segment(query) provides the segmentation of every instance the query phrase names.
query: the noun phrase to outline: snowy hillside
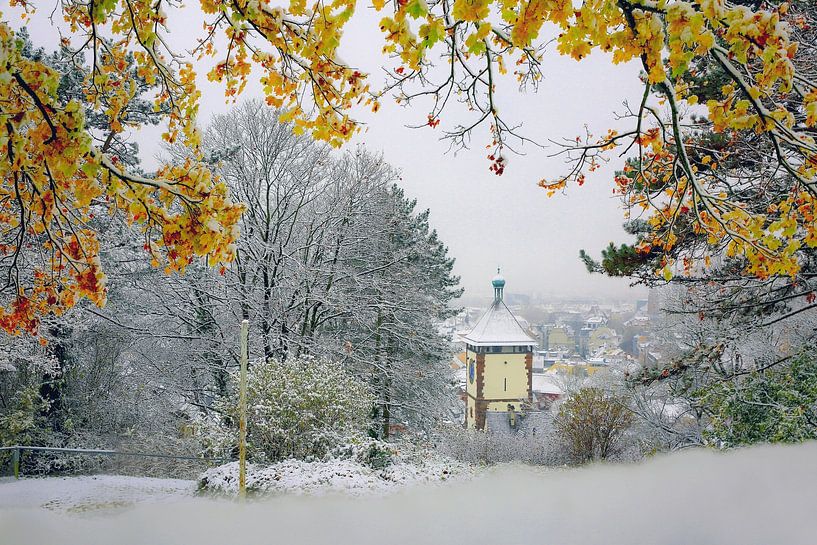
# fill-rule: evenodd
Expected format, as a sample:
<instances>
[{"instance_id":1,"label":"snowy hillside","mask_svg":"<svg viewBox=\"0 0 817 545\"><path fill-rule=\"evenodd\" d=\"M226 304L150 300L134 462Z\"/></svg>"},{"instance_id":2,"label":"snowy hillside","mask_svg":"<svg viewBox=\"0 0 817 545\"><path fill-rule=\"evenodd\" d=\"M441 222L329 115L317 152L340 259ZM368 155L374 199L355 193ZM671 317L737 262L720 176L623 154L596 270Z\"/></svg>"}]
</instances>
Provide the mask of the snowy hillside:
<instances>
[{"instance_id":1,"label":"snowy hillside","mask_svg":"<svg viewBox=\"0 0 817 545\"><path fill-rule=\"evenodd\" d=\"M662 455L642 463L627 465L598 464L576 469L550 469L508 464L484 470L474 479L449 481L439 486L415 486L387 496L368 497L283 495L242 504L234 501L193 498L192 483L112 478L36 479L0 483L0 543L19 545L200 545L302 543L419 545L466 544L663 545L813 545L817 522L812 514L817 501L817 442L790 447L767 446L723 453L701 450ZM50 510L49 498L82 506L92 501L130 501L133 507L110 510Z\"/></svg>"}]
</instances>

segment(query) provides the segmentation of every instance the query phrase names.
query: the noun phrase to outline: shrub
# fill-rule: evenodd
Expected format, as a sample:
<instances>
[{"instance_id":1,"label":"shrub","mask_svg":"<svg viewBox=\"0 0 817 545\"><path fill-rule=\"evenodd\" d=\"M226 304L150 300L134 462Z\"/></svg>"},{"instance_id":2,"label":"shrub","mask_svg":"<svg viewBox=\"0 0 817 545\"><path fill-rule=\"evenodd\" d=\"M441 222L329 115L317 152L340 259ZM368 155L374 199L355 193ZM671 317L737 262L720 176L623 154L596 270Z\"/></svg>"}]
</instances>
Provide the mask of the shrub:
<instances>
[{"instance_id":1,"label":"shrub","mask_svg":"<svg viewBox=\"0 0 817 545\"><path fill-rule=\"evenodd\" d=\"M582 462L609 458L618 453L620 439L633 423L633 417L624 399L599 388L590 387L581 389L561 405L555 420L556 431L566 443L575 461Z\"/></svg>"},{"instance_id":2,"label":"shrub","mask_svg":"<svg viewBox=\"0 0 817 545\"><path fill-rule=\"evenodd\" d=\"M290 458L307 459L322 459L331 454L332 450L353 440L365 436L372 399L367 387L348 373L339 365L327 360L310 357L299 357L282 361L274 359L256 361L249 369L247 390L248 420L247 424L248 456L257 462L274 462ZM225 416L215 419L199 418L197 432L204 447L211 452L223 455L229 436L236 442L238 422L238 374L232 376L232 396L215 407Z\"/></svg>"},{"instance_id":3,"label":"shrub","mask_svg":"<svg viewBox=\"0 0 817 545\"><path fill-rule=\"evenodd\" d=\"M461 424L449 424L439 427L435 436L437 449L442 454L459 461L473 464L478 463L491 464L495 463L520 462L536 465L559 465L565 462L564 450L555 437L552 417L549 412L535 412L527 415L522 420L518 429L509 433L485 432L473 429L465 429Z\"/></svg>"}]
</instances>

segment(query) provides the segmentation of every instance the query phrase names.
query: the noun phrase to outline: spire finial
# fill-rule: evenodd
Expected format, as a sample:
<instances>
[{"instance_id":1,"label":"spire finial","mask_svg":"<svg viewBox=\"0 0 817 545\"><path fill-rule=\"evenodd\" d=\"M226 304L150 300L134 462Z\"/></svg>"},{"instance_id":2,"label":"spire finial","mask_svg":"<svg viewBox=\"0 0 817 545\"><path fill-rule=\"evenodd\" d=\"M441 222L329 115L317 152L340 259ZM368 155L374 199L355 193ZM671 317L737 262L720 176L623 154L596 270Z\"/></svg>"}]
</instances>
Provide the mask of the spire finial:
<instances>
[{"instance_id":1,"label":"spire finial","mask_svg":"<svg viewBox=\"0 0 817 545\"><path fill-rule=\"evenodd\" d=\"M497 274L492 280L492 285L494 289L495 301L501 301L503 298L503 292L505 284L505 278L501 275L499 266L497 268Z\"/></svg>"}]
</instances>

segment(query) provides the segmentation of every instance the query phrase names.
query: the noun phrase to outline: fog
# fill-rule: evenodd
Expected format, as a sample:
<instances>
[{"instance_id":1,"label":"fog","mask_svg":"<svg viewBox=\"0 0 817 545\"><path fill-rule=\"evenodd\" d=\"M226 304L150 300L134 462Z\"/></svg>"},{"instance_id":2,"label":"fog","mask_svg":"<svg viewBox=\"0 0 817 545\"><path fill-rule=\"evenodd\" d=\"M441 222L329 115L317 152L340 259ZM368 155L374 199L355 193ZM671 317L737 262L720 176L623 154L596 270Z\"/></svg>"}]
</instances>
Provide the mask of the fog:
<instances>
[{"instance_id":1,"label":"fog","mask_svg":"<svg viewBox=\"0 0 817 545\"><path fill-rule=\"evenodd\" d=\"M199 545L332 543L337 544L472 544L649 545L756 544L813 545L817 531L814 509L817 504L817 442L798 446L763 446L736 452L688 451L663 456L635 465L600 465L577 469L541 469L513 466L499 467L474 480L412 490L385 498L313 497L282 497L243 504L222 500L192 499L180 503L144 505L111 514L64 515L41 509L11 509L0 512L0 540L3 544L120 545Z\"/></svg>"}]
</instances>

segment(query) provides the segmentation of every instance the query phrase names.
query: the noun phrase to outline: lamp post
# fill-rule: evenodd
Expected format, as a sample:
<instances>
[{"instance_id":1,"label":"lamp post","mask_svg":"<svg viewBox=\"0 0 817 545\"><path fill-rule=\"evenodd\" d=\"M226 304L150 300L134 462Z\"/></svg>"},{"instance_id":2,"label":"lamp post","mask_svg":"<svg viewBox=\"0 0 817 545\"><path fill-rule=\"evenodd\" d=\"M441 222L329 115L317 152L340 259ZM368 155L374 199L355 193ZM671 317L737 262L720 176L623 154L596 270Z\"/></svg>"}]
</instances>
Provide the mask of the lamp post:
<instances>
[{"instance_id":1,"label":"lamp post","mask_svg":"<svg viewBox=\"0 0 817 545\"><path fill-rule=\"evenodd\" d=\"M239 395L239 497L243 499L246 498L246 447L247 425L247 378L248 356L248 335L249 323L246 319L241 322L240 339L240 370Z\"/></svg>"}]
</instances>

